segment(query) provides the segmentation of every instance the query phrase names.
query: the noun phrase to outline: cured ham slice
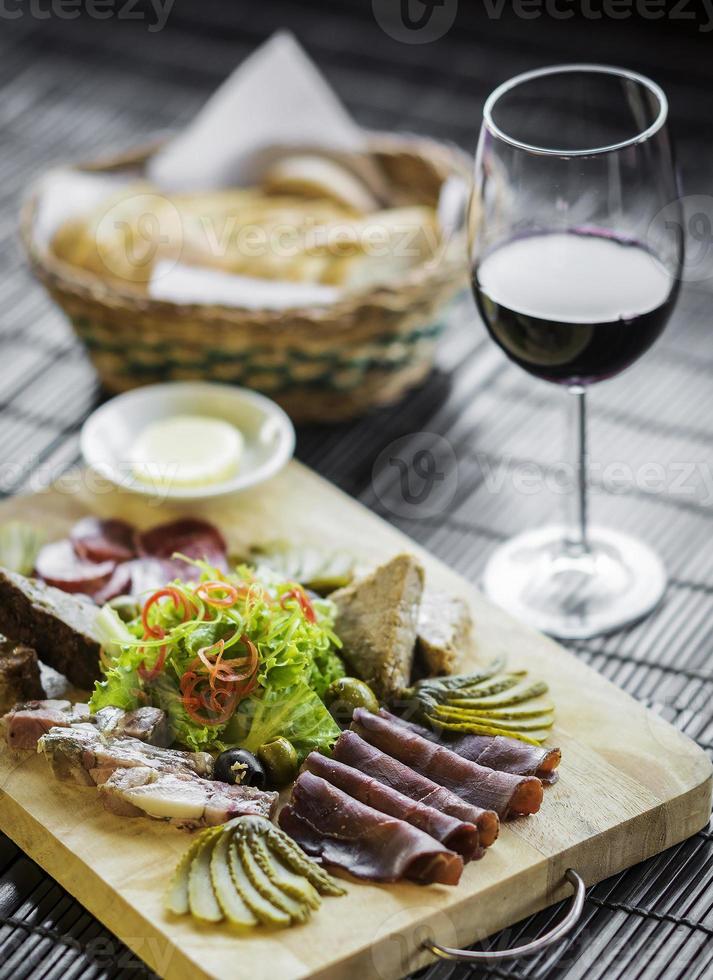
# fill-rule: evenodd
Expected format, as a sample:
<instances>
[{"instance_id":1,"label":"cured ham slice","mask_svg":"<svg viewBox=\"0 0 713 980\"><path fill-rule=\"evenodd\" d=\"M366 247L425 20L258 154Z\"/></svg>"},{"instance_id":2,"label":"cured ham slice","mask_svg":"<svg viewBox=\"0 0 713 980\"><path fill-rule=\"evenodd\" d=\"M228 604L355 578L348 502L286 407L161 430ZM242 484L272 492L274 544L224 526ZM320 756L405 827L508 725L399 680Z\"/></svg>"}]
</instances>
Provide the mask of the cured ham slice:
<instances>
[{"instance_id":1,"label":"cured ham slice","mask_svg":"<svg viewBox=\"0 0 713 980\"><path fill-rule=\"evenodd\" d=\"M479 833L476 826L462 821L425 804L416 801L381 783L376 779L338 761L314 752L306 757L303 769L326 780L332 785L361 803L381 812L405 821L426 833L463 857L466 862L483 855L483 850L479 842Z\"/></svg>"},{"instance_id":2,"label":"cured ham slice","mask_svg":"<svg viewBox=\"0 0 713 980\"><path fill-rule=\"evenodd\" d=\"M496 813L473 805L463 800L448 789L427 778L363 740L355 731L343 731L333 749L331 758L368 774L382 784L411 799L477 827L481 846L488 847L496 841L499 831L499 819Z\"/></svg>"},{"instance_id":3,"label":"cured ham slice","mask_svg":"<svg viewBox=\"0 0 713 980\"><path fill-rule=\"evenodd\" d=\"M463 758L489 768L518 775L536 775L544 784L551 784L557 781L558 777L556 770L561 760L561 752L558 748L535 746L510 737L467 734L454 736L444 733L437 733L433 730L393 715L382 708L378 714L388 721L402 726L428 740L444 746Z\"/></svg>"},{"instance_id":4,"label":"cured ham slice","mask_svg":"<svg viewBox=\"0 0 713 980\"><path fill-rule=\"evenodd\" d=\"M321 858L325 865L341 868L356 877L374 881L391 882L406 878L424 884L458 884L463 868L463 859L415 826L378 811L352 798L323 779L308 772L302 772L294 787L291 801L280 813L279 824L309 854Z\"/></svg>"},{"instance_id":5,"label":"cured ham slice","mask_svg":"<svg viewBox=\"0 0 713 980\"><path fill-rule=\"evenodd\" d=\"M539 810L543 796L542 782L536 777L516 775L491 769L465 759L450 750L434 743L398 724L358 707L354 713L352 726L364 739L418 772L448 788L465 800L475 805L494 810L500 818L535 813Z\"/></svg>"}]
</instances>

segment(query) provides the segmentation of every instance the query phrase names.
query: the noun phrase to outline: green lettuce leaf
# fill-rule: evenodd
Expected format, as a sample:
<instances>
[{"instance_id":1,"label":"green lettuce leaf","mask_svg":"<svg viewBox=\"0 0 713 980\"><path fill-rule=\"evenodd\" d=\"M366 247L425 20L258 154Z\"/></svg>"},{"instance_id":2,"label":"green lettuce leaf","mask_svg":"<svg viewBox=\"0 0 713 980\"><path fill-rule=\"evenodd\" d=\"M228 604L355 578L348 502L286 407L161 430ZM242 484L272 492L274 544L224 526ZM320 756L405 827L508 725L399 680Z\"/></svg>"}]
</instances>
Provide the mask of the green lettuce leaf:
<instances>
[{"instance_id":1,"label":"green lettuce leaf","mask_svg":"<svg viewBox=\"0 0 713 980\"><path fill-rule=\"evenodd\" d=\"M288 739L296 749L300 762L312 751L330 748L340 734L340 729L316 693L304 683L299 683L285 689L268 688L261 695L248 698L225 729L222 738L227 744L237 745L254 753L264 744L280 736Z\"/></svg>"}]
</instances>

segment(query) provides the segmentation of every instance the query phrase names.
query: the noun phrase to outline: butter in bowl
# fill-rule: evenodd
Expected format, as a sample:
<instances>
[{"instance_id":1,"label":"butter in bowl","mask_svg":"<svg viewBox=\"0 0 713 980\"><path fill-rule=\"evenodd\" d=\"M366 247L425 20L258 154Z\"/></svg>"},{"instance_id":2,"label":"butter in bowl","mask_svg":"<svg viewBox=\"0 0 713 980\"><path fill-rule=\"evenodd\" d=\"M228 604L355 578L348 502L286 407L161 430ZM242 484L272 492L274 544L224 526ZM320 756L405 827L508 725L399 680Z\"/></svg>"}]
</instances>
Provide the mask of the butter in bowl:
<instances>
[{"instance_id":1,"label":"butter in bowl","mask_svg":"<svg viewBox=\"0 0 713 980\"><path fill-rule=\"evenodd\" d=\"M84 424L81 435L82 454L87 465L119 488L161 500L194 501L233 494L261 484L279 472L293 456L295 441L294 429L288 417L277 405L258 393L231 386L201 382L174 382L143 387L110 400L94 412Z\"/></svg>"}]
</instances>

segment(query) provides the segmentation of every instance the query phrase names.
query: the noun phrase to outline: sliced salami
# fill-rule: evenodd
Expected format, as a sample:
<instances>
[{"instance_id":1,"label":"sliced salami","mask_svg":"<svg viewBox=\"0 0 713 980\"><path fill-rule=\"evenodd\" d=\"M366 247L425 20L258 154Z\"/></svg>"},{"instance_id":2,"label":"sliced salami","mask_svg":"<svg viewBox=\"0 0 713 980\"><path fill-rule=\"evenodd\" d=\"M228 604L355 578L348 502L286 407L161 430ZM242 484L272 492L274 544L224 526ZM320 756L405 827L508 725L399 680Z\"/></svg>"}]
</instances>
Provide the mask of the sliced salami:
<instances>
[{"instance_id":1,"label":"sliced salami","mask_svg":"<svg viewBox=\"0 0 713 980\"><path fill-rule=\"evenodd\" d=\"M132 591L132 578L130 562L126 562L116 566L114 571L106 583L97 591L92 594L92 597L97 604L102 605L109 600L121 595L129 595Z\"/></svg>"},{"instance_id":2,"label":"sliced salami","mask_svg":"<svg viewBox=\"0 0 713 980\"><path fill-rule=\"evenodd\" d=\"M151 528L137 537L140 555L164 559L170 559L174 553L178 552L190 558L204 560L221 568L225 567L226 561L227 545L220 531L209 523L198 519L186 518ZM187 568L184 562L182 568Z\"/></svg>"},{"instance_id":3,"label":"sliced salami","mask_svg":"<svg viewBox=\"0 0 713 980\"><path fill-rule=\"evenodd\" d=\"M82 559L94 562L112 561L117 562L127 561L136 556L135 541L136 529L123 520L115 519L102 520L94 517L88 517L81 520L75 525L70 534L70 539L78 556Z\"/></svg>"},{"instance_id":4,"label":"sliced salami","mask_svg":"<svg viewBox=\"0 0 713 980\"><path fill-rule=\"evenodd\" d=\"M42 546L36 561L36 572L46 583L67 592L94 595L109 581L116 567L116 561L93 562L84 560L76 554L72 544L68 538Z\"/></svg>"},{"instance_id":5,"label":"sliced salami","mask_svg":"<svg viewBox=\"0 0 713 980\"><path fill-rule=\"evenodd\" d=\"M142 557L131 561L120 567L128 571L130 578L130 586L126 591L132 595L138 597L162 588L178 577L183 581L197 581L200 576L200 570L183 561L148 557Z\"/></svg>"}]
</instances>

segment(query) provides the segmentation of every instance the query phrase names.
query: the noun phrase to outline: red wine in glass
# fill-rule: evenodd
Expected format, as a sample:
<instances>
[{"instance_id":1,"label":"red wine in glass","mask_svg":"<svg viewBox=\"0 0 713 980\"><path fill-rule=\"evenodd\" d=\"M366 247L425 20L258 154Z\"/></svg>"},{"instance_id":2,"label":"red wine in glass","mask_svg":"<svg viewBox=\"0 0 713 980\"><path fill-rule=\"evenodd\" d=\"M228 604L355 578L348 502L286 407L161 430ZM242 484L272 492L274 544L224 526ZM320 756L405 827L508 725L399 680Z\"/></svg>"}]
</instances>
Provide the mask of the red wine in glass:
<instances>
[{"instance_id":1,"label":"red wine in glass","mask_svg":"<svg viewBox=\"0 0 713 980\"><path fill-rule=\"evenodd\" d=\"M575 230L568 232L533 234L506 241L480 260L473 273L473 288L480 314L492 338L517 365L538 378L568 386L581 386L612 377L628 367L654 343L665 326L678 294L678 281L644 245L600 230Z\"/></svg>"},{"instance_id":2,"label":"red wine in glass","mask_svg":"<svg viewBox=\"0 0 713 980\"><path fill-rule=\"evenodd\" d=\"M594 384L617 375L644 354L664 329L678 294L683 258L682 218L673 154L667 127L668 104L665 95L654 82L629 70L598 65L563 65L529 72L502 84L486 101L475 163L475 178L469 221L472 286L480 314L492 338L513 362L533 376L569 389L575 404L576 454L572 470L575 519L522 532L494 550L484 573L485 592L499 605L546 632L568 639L584 639L633 623L654 609L664 593L667 575L653 549L625 533L589 524L587 498L586 391ZM527 496L521 497L523 521L527 520Z\"/></svg>"}]
</instances>

